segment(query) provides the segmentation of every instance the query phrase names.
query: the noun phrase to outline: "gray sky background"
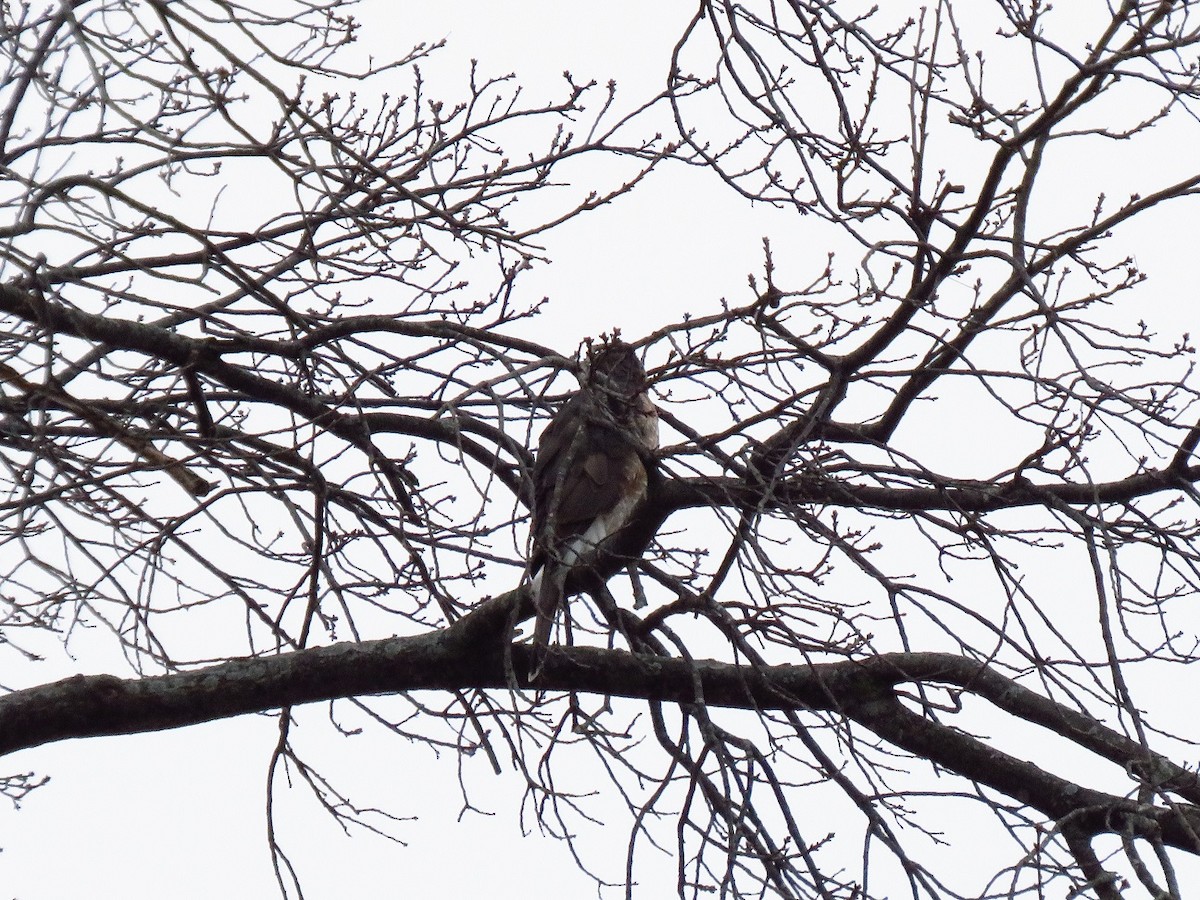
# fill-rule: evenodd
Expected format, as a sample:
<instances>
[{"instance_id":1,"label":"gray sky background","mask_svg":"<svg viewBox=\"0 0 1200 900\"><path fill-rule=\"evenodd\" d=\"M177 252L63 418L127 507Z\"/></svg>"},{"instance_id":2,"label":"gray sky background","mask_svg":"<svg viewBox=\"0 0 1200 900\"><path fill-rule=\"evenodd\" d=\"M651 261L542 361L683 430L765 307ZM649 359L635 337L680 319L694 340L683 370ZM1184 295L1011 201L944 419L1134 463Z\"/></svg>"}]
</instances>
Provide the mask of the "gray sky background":
<instances>
[{"instance_id":1,"label":"gray sky background","mask_svg":"<svg viewBox=\"0 0 1200 900\"><path fill-rule=\"evenodd\" d=\"M0 807L0 896L32 900L83 897L137 899L272 896L276 890L265 839L265 771L278 733L272 717L249 717L165 733L62 743L8 756L4 772L37 771L53 780L28 798L20 812ZM407 847L359 833L347 838L302 790L283 797L278 808L282 839L311 898L457 897L485 892L494 899L594 895L594 881L578 871L565 846L539 836L531 816L521 817L522 782L511 770L496 778L481 755L464 766L472 799L492 815L464 814L454 755L379 736L343 739L330 736L324 706L299 711L297 737L318 758L336 759L338 784L357 802L417 818L394 828ZM701 172L680 167L663 171L618 203L567 224L545 239L551 265L539 265L518 283L526 300L546 295L553 301L530 335L567 352L583 338L617 326L634 338L687 312L699 315L752 299L746 276L762 271L762 237L772 237L781 278L805 283L824 266L830 232L786 212L740 202ZM449 45L424 67L430 94L458 96L473 57L486 75L513 72L532 94L556 92L564 68L578 80L616 78L619 103L627 106L654 93L664 80L669 53L691 12L686 5L632 2L396 3L373 0L358 9L365 23L360 50L384 56L418 42L446 38ZM1166 210L1148 216L1122 238L1161 287L1146 313L1160 323L1186 327L1194 302L1191 233ZM52 653L45 664L0 678L9 688L80 673L129 674L101 635L77 635L69 657ZM1095 180L1117 177L1101 155L1063 162L1060 177L1063 203L1086 202ZM587 836L598 875L620 881L627 835L624 816L619 825ZM989 450L984 433L966 428L938 437L944 463ZM664 854L658 868L641 857L643 884L635 896L670 896L674 889L674 861ZM991 853L1010 860L1014 847L980 847L963 866L977 865ZM1154 171L1170 165L1169 134ZM1007 739L1018 748L1027 738L1015 731ZM1134 183L1141 173L1132 165L1124 175ZM1053 587L1054 573L1032 573ZM1187 870L1200 886L1200 869Z\"/></svg>"}]
</instances>

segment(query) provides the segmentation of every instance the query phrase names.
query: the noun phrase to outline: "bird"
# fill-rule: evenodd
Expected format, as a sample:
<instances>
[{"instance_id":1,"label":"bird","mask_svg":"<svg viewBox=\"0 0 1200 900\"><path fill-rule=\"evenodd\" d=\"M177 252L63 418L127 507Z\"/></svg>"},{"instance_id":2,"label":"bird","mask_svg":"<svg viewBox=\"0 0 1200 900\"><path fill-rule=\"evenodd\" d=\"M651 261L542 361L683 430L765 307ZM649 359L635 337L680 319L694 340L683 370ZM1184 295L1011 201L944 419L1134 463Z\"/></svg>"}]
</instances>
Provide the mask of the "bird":
<instances>
[{"instance_id":1,"label":"bird","mask_svg":"<svg viewBox=\"0 0 1200 900\"><path fill-rule=\"evenodd\" d=\"M581 387L556 413L540 437L533 469L532 550L529 567L532 577L530 588L535 610L533 645L538 658L532 672L539 674L556 615L565 598L569 576L591 570L597 574L604 556L613 552L613 545L646 500L655 450L659 447L658 415L647 391L648 378L632 347L614 336L588 348Z\"/></svg>"}]
</instances>

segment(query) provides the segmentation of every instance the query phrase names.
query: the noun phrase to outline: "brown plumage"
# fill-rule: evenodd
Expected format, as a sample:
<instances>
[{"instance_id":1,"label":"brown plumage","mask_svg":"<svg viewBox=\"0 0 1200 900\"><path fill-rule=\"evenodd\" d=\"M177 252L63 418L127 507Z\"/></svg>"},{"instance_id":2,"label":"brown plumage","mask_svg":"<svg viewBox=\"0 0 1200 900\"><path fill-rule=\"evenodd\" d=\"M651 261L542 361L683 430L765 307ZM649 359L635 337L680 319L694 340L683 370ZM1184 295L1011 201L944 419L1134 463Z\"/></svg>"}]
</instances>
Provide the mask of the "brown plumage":
<instances>
[{"instance_id":1,"label":"brown plumage","mask_svg":"<svg viewBox=\"0 0 1200 900\"><path fill-rule=\"evenodd\" d=\"M630 346L614 339L591 350L582 388L557 413L540 438L534 469L532 590L536 613L534 645L543 649L549 640L555 615L563 600L568 576L579 567L593 565L615 535L626 526L646 497L650 459L658 444L658 416L647 392L646 374Z\"/></svg>"}]
</instances>

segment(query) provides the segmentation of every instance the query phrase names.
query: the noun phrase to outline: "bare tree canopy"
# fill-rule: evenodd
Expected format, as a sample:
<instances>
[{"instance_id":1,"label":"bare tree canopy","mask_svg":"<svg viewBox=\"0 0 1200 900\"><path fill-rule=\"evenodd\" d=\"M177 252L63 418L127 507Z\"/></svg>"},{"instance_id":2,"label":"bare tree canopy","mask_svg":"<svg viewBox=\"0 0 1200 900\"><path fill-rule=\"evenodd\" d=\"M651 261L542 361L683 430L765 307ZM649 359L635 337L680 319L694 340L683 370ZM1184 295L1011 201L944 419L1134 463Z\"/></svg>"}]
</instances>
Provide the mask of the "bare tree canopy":
<instances>
[{"instance_id":1,"label":"bare tree canopy","mask_svg":"<svg viewBox=\"0 0 1200 900\"><path fill-rule=\"evenodd\" d=\"M265 768L268 798L286 772L346 825L389 834L405 810L352 805L292 732L301 704L326 703L325 728L371 732L397 759L433 746L456 765L519 780L535 817L587 871L612 849L587 838L597 818L626 836L603 896L637 896L640 873L667 849L680 897L1183 897L1200 876L1200 787L1192 662L1200 658L1199 410L1191 337L1196 253L1177 254L1166 280L1140 269L1133 247L1191 241L1200 174L1200 7L1184 0L1048 5L1036 0L981 3L702 2L683 23L658 94L637 97L567 73L552 95L476 63L447 79L439 43L382 62L357 51L349 3L279 0L268 13L222 0L67 0L0 7L0 673L0 747L5 753L70 738L137 733L264 711L278 719L279 741ZM521 279L551 262L544 241L601 207L620 207L658 179L711 186L772 215L758 258L727 262L750 277L740 296L691 296L691 314L663 322L653 297L618 327L646 371L662 442L638 473L646 495L616 545L566 583L570 596L532 684L529 509L538 436L580 386L582 350L540 327L551 299L531 298ZM71 650L83 631L104 633L109 656L67 681L38 678L40 659ZM282 894L298 897L303 883L268 809L268 844ZM40 775L7 772L0 787L16 802L38 786ZM563 245L553 263L597 266L598 247ZM593 784L558 777L587 761Z\"/></svg>"}]
</instances>

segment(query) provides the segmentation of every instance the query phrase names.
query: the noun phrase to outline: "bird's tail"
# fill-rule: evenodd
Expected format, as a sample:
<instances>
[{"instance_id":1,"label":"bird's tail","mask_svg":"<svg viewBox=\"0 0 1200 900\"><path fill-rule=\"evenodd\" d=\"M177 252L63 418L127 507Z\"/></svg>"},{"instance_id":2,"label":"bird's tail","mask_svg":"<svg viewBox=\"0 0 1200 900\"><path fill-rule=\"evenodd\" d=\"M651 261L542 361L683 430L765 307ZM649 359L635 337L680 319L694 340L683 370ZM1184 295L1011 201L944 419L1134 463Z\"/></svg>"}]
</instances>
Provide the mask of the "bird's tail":
<instances>
[{"instance_id":1,"label":"bird's tail","mask_svg":"<svg viewBox=\"0 0 1200 900\"><path fill-rule=\"evenodd\" d=\"M535 611L535 622L532 642L533 660L530 671L530 680L535 680L540 674L543 666L553 627L554 619L562 600L563 590L562 581L544 568L534 577L531 587Z\"/></svg>"}]
</instances>

